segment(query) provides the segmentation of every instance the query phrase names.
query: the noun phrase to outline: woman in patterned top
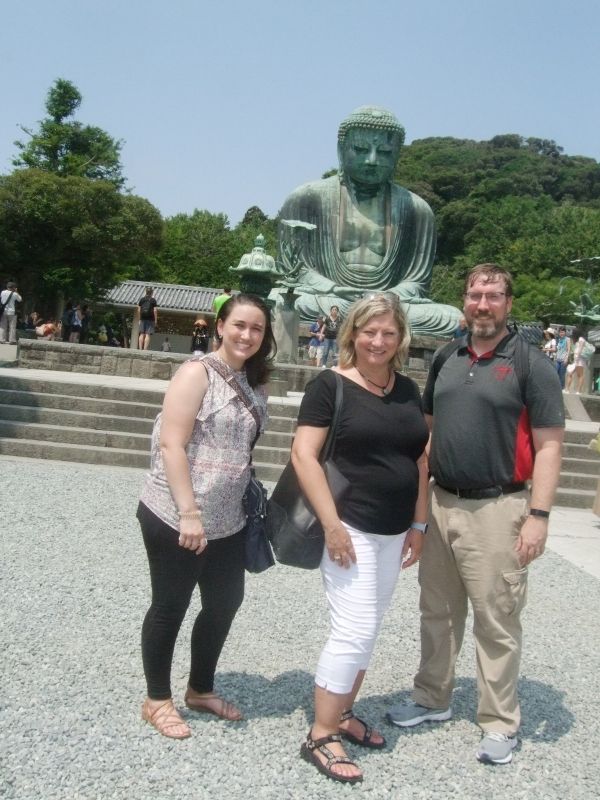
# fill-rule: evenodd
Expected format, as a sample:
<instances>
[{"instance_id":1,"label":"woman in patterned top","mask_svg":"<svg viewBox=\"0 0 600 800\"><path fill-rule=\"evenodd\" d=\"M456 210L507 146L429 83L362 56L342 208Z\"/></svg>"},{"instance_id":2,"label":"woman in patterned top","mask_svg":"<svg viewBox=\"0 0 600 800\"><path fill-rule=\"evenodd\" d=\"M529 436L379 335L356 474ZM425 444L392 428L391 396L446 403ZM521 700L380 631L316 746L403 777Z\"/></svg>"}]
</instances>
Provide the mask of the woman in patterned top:
<instances>
[{"instance_id":1,"label":"woman in patterned top","mask_svg":"<svg viewBox=\"0 0 600 800\"><path fill-rule=\"evenodd\" d=\"M149 561L153 600L142 627L142 656L148 691L142 710L143 719L151 723L163 736L180 739L190 736L191 730L172 704L170 677L175 642L195 586L199 585L202 607L192 630L190 674L184 700L187 707L232 721L241 720L241 711L212 691L218 658L244 594L243 531L246 519L242 499L250 477L251 450L258 432L255 417L246 403L255 408L263 430L266 419L266 385L269 361L275 351L269 311L257 296L239 294L221 307L215 324L219 347L214 354L192 358L181 366L171 382L153 430L151 468L145 483L137 513ZM241 389L247 403L238 395Z\"/></svg>"}]
</instances>

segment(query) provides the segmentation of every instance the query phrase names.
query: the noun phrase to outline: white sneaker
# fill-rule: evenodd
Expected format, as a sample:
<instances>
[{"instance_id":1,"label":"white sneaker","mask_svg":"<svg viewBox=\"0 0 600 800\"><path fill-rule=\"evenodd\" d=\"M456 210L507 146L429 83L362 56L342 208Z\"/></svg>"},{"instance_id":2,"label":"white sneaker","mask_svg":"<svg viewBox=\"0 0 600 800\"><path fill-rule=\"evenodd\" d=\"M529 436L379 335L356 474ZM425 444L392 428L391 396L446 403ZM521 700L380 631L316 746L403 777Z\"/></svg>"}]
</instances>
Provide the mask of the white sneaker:
<instances>
[{"instance_id":1,"label":"white sneaker","mask_svg":"<svg viewBox=\"0 0 600 800\"><path fill-rule=\"evenodd\" d=\"M482 737L479 748L476 754L477 759L482 763L497 764L508 764L512 759L512 751L516 747L518 742L516 734L511 736L496 732L488 732Z\"/></svg>"}]
</instances>

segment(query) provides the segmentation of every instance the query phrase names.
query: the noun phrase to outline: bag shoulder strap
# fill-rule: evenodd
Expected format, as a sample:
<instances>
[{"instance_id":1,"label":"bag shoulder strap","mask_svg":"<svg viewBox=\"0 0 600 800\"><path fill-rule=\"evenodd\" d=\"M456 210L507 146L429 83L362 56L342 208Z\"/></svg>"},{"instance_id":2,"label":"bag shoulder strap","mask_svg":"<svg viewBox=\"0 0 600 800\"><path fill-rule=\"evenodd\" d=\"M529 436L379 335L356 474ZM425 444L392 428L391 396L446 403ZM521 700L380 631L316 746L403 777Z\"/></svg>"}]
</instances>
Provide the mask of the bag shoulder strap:
<instances>
[{"instance_id":1,"label":"bag shoulder strap","mask_svg":"<svg viewBox=\"0 0 600 800\"><path fill-rule=\"evenodd\" d=\"M235 391L254 419L257 431L252 447L253 448L260 435L261 421L258 413L255 407L250 401L232 370L225 365L221 360L208 354L201 361L201 363L208 363L231 387Z\"/></svg>"},{"instance_id":2,"label":"bag shoulder strap","mask_svg":"<svg viewBox=\"0 0 600 800\"><path fill-rule=\"evenodd\" d=\"M340 418L343 399L343 384L341 376L338 372L333 372L335 378L336 386L334 410L331 423L328 432L327 437L320 454L319 462L323 463L331 457L334 451L336 434Z\"/></svg>"}]
</instances>

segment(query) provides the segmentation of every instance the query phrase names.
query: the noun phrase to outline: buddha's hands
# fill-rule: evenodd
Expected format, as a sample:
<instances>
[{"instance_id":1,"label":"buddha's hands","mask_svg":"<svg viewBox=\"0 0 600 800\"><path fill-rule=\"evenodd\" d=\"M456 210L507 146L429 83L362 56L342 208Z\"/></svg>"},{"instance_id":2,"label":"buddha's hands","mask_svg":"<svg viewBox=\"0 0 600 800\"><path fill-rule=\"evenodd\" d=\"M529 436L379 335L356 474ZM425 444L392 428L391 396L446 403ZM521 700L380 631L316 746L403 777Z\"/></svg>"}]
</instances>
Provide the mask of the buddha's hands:
<instances>
[{"instance_id":1,"label":"buddha's hands","mask_svg":"<svg viewBox=\"0 0 600 800\"><path fill-rule=\"evenodd\" d=\"M332 288L332 292L337 296L352 302L358 299L364 295L364 290L346 286L334 285Z\"/></svg>"}]
</instances>

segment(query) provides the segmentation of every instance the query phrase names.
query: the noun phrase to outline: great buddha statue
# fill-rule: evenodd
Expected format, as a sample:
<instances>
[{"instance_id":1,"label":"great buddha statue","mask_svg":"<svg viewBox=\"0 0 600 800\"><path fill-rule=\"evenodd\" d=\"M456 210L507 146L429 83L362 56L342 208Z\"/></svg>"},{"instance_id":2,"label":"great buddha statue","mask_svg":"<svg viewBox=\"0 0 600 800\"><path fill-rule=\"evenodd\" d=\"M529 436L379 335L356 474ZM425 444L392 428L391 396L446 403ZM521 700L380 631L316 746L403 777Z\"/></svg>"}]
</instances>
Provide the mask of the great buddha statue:
<instances>
[{"instance_id":1,"label":"great buddha statue","mask_svg":"<svg viewBox=\"0 0 600 800\"><path fill-rule=\"evenodd\" d=\"M300 186L287 198L280 213L279 250L280 289L274 289L270 297L280 303L286 288L293 287L300 319L313 321L318 315L327 314L332 305L339 305L342 315L351 302L365 295L384 291L396 293L406 309L413 334L451 336L460 318L459 310L451 306L436 304L427 298L436 244L435 222L432 210L423 199L391 181L404 139L404 129L392 113L377 106L362 106L341 123L338 134L339 171L336 175Z\"/></svg>"}]
</instances>

